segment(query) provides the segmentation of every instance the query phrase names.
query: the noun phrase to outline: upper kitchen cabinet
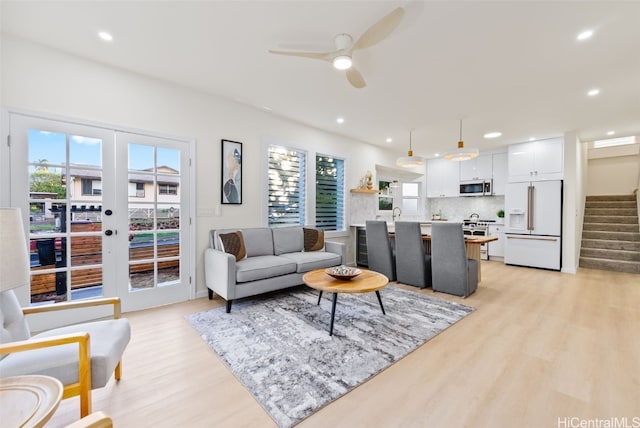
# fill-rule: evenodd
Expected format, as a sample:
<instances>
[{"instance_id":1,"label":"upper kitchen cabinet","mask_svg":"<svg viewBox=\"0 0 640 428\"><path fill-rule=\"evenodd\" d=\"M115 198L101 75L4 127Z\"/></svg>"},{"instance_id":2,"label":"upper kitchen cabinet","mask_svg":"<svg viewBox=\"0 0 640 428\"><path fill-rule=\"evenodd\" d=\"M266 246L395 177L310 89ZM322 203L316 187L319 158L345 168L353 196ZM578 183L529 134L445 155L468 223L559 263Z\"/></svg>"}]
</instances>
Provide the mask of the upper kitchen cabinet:
<instances>
[{"instance_id":1,"label":"upper kitchen cabinet","mask_svg":"<svg viewBox=\"0 0 640 428\"><path fill-rule=\"evenodd\" d=\"M563 178L563 138L557 138L511 145L508 148L508 182L514 182L531 181L554 180Z\"/></svg>"},{"instance_id":2,"label":"upper kitchen cabinet","mask_svg":"<svg viewBox=\"0 0 640 428\"><path fill-rule=\"evenodd\" d=\"M460 162L450 161L442 159L433 159L427 161L427 197L452 197L459 196L460 169Z\"/></svg>"},{"instance_id":3,"label":"upper kitchen cabinet","mask_svg":"<svg viewBox=\"0 0 640 428\"><path fill-rule=\"evenodd\" d=\"M467 181L486 180L490 180L492 177L493 164L492 154L484 154L470 160L462 162L460 162L460 176L459 178L461 182Z\"/></svg>"}]
</instances>

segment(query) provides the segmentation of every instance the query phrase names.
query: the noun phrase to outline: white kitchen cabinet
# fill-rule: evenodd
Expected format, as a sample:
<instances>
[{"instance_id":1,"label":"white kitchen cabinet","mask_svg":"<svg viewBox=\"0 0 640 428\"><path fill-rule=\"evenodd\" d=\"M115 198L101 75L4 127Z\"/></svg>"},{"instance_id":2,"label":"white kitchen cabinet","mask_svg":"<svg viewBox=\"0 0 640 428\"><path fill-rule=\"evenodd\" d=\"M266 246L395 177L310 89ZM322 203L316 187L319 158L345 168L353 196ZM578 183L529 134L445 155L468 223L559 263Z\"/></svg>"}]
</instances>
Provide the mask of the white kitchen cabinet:
<instances>
[{"instance_id":1,"label":"white kitchen cabinet","mask_svg":"<svg viewBox=\"0 0 640 428\"><path fill-rule=\"evenodd\" d=\"M505 195L508 171L508 159L506 151L505 153L494 153L492 161L493 167L492 177L493 181L493 195Z\"/></svg>"},{"instance_id":2,"label":"white kitchen cabinet","mask_svg":"<svg viewBox=\"0 0 640 428\"><path fill-rule=\"evenodd\" d=\"M459 178L461 182L467 181L488 180L492 178L493 158L491 154L482 155L467 161L459 162L460 166L460 176Z\"/></svg>"},{"instance_id":3,"label":"white kitchen cabinet","mask_svg":"<svg viewBox=\"0 0 640 428\"><path fill-rule=\"evenodd\" d=\"M562 138L551 139L525 143L516 144L508 146L508 182L555 180L563 178L563 153L564 143Z\"/></svg>"},{"instance_id":4,"label":"white kitchen cabinet","mask_svg":"<svg viewBox=\"0 0 640 428\"><path fill-rule=\"evenodd\" d=\"M488 253L489 257L504 257L504 244L505 240L504 229L504 225L500 224L490 224L488 229L489 235L498 237L498 241L493 241L487 244L488 246Z\"/></svg>"},{"instance_id":5,"label":"white kitchen cabinet","mask_svg":"<svg viewBox=\"0 0 640 428\"><path fill-rule=\"evenodd\" d=\"M443 159L433 159L427 161L427 197L452 197L459 196L459 168L460 162L450 161Z\"/></svg>"}]
</instances>

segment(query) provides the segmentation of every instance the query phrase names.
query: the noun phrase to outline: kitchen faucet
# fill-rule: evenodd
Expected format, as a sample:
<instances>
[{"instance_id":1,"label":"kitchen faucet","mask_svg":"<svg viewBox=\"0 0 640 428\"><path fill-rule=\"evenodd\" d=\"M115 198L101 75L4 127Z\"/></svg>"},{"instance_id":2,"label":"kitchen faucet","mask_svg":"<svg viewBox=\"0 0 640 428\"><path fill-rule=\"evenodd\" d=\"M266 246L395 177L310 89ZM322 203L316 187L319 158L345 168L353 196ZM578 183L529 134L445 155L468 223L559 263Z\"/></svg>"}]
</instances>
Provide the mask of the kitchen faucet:
<instances>
[{"instance_id":1,"label":"kitchen faucet","mask_svg":"<svg viewBox=\"0 0 640 428\"><path fill-rule=\"evenodd\" d=\"M400 207L394 207L392 211L392 218L393 222L395 222L396 216L396 210L398 210L397 218L398 217L400 217L402 210L401 211Z\"/></svg>"}]
</instances>

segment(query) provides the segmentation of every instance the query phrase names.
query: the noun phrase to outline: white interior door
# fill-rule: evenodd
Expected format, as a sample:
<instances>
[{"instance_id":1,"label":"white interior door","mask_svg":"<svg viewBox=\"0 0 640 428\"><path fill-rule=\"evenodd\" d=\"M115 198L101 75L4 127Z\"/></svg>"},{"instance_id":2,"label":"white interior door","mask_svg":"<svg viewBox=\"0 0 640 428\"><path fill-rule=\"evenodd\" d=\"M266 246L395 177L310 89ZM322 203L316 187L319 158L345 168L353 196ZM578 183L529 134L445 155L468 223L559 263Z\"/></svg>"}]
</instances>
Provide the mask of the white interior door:
<instances>
[{"instance_id":1,"label":"white interior door","mask_svg":"<svg viewBox=\"0 0 640 428\"><path fill-rule=\"evenodd\" d=\"M19 296L22 303L41 304L105 296L119 296L126 311L186 300L190 294L190 203L189 142L117 132L106 128L11 113L10 117L11 205L21 208L28 230L31 265L31 288Z\"/></svg>"}]
</instances>

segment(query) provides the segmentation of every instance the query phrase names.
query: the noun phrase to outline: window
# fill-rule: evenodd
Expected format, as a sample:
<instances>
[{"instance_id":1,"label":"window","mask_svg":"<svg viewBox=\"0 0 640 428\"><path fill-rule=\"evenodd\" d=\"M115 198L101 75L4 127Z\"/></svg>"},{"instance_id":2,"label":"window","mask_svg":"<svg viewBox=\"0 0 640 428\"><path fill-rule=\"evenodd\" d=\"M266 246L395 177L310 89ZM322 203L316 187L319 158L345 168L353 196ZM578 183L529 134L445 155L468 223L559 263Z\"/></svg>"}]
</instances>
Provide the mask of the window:
<instances>
[{"instance_id":1,"label":"window","mask_svg":"<svg viewBox=\"0 0 640 428\"><path fill-rule=\"evenodd\" d=\"M305 174L306 162L306 153L298 150L275 146L269 146L268 151L268 225L271 227L301 225L305 225L305 188L306 178Z\"/></svg>"},{"instance_id":2,"label":"window","mask_svg":"<svg viewBox=\"0 0 640 428\"><path fill-rule=\"evenodd\" d=\"M160 184L159 182L158 187L160 196L161 195L177 195L177 185L171 184Z\"/></svg>"},{"instance_id":3,"label":"window","mask_svg":"<svg viewBox=\"0 0 640 428\"><path fill-rule=\"evenodd\" d=\"M138 197L143 198L145 197L144 184L144 183L139 182L135 183L129 182L128 185L128 196L131 197Z\"/></svg>"},{"instance_id":4,"label":"window","mask_svg":"<svg viewBox=\"0 0 640 428\"><path fill-rule=\"evenodd\" d=\"M420 183L414 182L402 182L401 185L402 192L401 195L402 201L401 205L403 213L408 214L418 214L420 210L419 211L420 189Z\"/></svg>"},{"instance_id":5,"label":"window","mask_svg":"<svg viewBox=\"0 0 640 428\"><path fill-rule=\"evenodd\" d=\"M421 183L414 181L400 182L396 180L382 181L381 179L379 186L381 193L378 197L379 202L378 207L378 214L388 214L393 207L397 207L401 209L402 215L420 215L423 210L421 203Z\"/></svg>"},{"instance_id":6,"label":"window","mask_svg":"<svg viewBox=\"0 0 640 428\"><path fill-rule=\"evenodd\" d=\"M99 180L94 180L86 178L81 178L82 191L82 195L101 195L102 189L102 182Z\"/></svg>"},{"instance_id":7,"label":"window","mask_svg":"<svg viewBox=\"0 0 640 428\"><path fill-rule=\"evenodd\" d=\"M316 204L315 208L316 218L316 228L324 230L344 230L344 160L322 155L316 155Z\"/></svg>"}]
</instances>

